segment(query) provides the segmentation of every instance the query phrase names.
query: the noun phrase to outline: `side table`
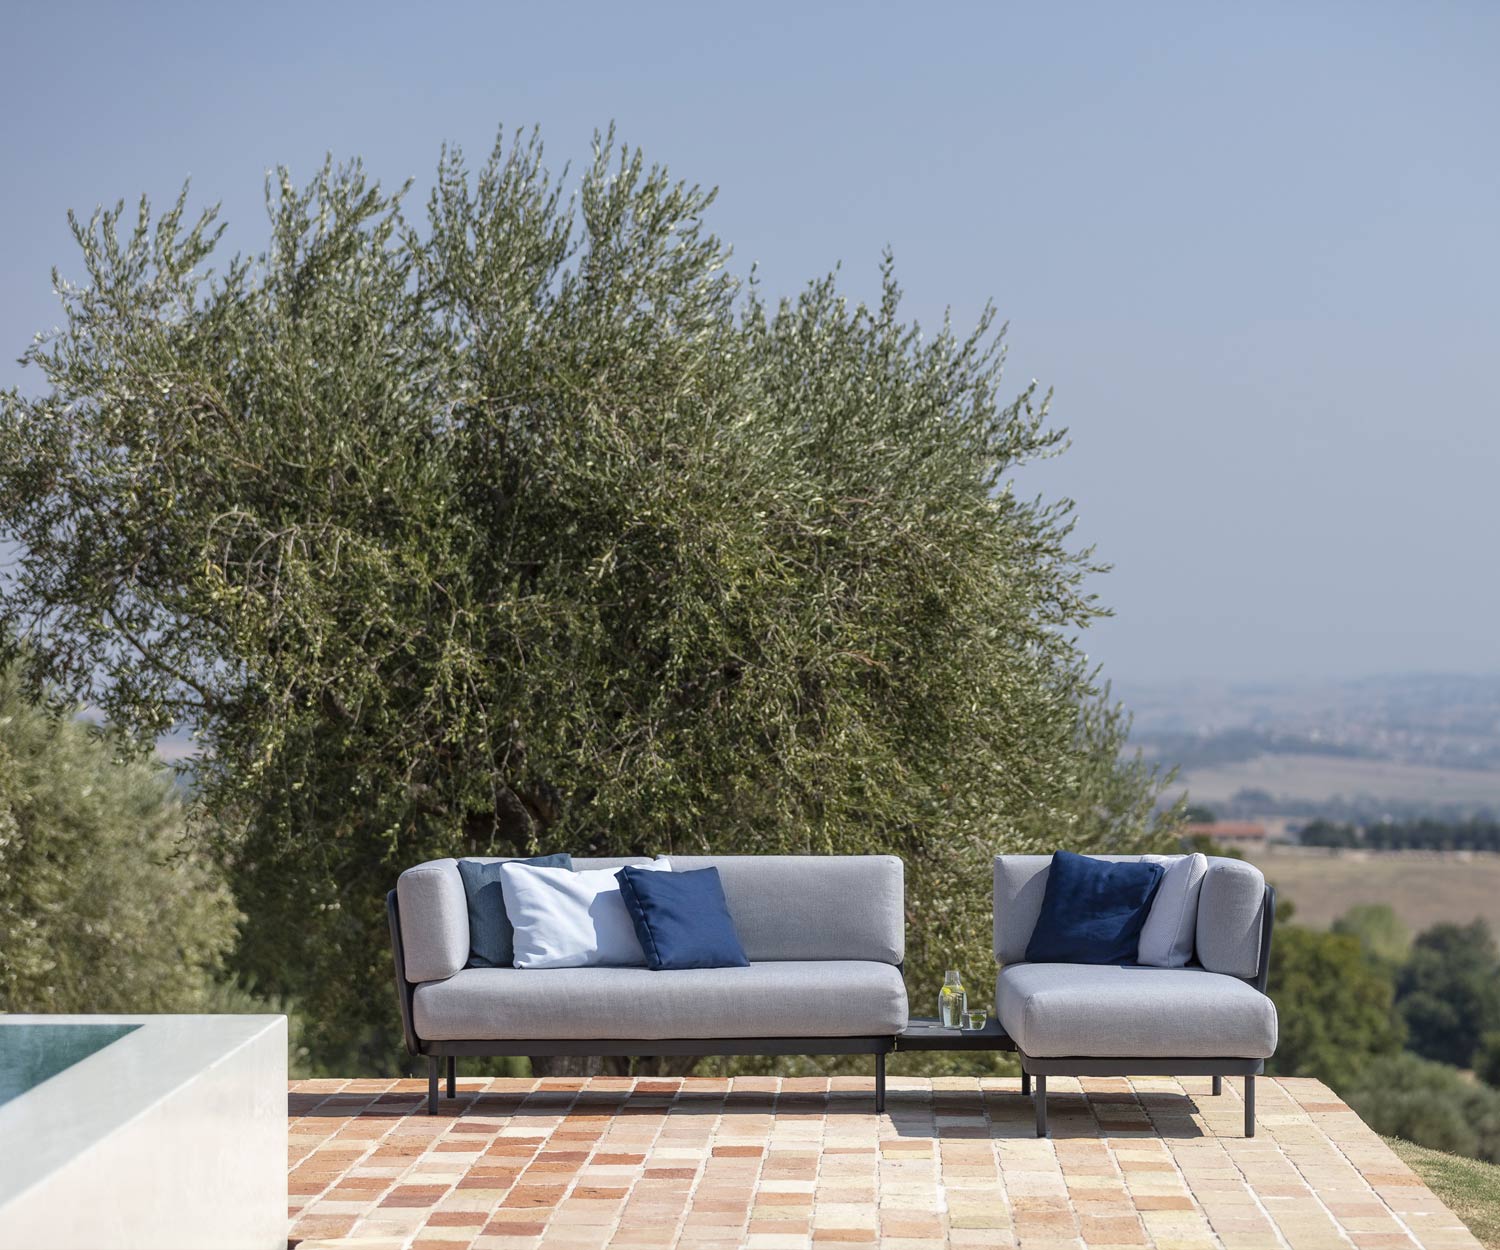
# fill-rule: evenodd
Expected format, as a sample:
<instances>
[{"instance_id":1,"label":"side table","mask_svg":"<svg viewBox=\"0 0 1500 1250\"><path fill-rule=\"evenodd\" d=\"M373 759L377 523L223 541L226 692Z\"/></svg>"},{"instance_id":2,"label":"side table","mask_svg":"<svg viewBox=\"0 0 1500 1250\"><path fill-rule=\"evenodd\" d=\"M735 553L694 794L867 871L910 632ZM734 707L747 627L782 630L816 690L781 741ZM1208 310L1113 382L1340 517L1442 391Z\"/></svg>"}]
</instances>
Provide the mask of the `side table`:
<instances>
[{"instance_id":1,"label":"side table","mask_svg":"<svg viewBox=\"0 0 1500 1250\"><path fill-rule=\"evenodd\" d=\"M905 1031L895 1036L893 1052L1016 1052L1016 1045L1003 1030L995 1017L989 1016L981 1030L966 1030L945 1026L936 1017L910 1017ZM1022 1069L1022 1094L1030 1095L1031 1090L1031 1075Z\"/></svg>"}]
</instances>

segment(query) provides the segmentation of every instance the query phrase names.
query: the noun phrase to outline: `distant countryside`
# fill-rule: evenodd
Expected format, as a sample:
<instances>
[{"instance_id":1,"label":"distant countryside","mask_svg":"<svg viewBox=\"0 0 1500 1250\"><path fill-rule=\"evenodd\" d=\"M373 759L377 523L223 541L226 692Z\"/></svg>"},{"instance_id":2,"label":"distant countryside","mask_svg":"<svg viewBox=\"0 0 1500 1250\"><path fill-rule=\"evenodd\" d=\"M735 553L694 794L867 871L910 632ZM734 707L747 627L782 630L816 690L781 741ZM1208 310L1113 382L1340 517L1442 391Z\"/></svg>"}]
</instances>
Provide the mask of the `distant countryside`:
<instances>
[{"instance_id":1,"label":"distant countryside","mask_svg":"<svg viewBox=\"0 0 1500 1250\"><path fill-rule=\"evenodd\" d=\"M1188 800L1193 816L1245 831L1230 842L1266 871L1303 924L1325 928L1355 905L1388 904L1412 933L1439 922L1481 919L1500 932L1500 679L1485 676L1411 675L1338 682L1293 682L1249 686L1177 685L1131 690L1126 697L1137 715L1132 741L1152 761L1179 770L1170 793Z\"/></svg>"},{"instance_id":2,"label":"distant countryside","mask_svg":"<svg viewBox=\"0 0 1500 1250\"><path fill-rule=\"evenodd\" d=\"M1279 848L1249 855L1285 899L1292 901L1298 922L1324 928L1356 906L1388 903L1408 930L1418 932L1440 922L1464 923L1481 918L1500 933L1500 855L1482 853L1364 852L1306 852Z\"/></svg>"}]
</instances>

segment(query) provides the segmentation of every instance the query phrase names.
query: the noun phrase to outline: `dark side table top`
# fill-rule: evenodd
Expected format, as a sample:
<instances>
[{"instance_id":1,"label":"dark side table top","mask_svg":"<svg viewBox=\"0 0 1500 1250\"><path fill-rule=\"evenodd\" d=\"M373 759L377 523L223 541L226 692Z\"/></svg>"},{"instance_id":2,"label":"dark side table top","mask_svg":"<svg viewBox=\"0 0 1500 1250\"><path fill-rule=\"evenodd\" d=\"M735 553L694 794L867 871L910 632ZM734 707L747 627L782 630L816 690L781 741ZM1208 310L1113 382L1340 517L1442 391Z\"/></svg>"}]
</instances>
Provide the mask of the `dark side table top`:
<instances>
[{"instance_id":1,"label":"dark side table top","mask_svg":"<svg viewBox=\"0 0 1500 1250\"><path fill-rule=\"evenodd\" d=\"M963 1030L943 1026L937 1018L923 1017L911 1017L905 1030L895 1038L895 1051L1012 1051L1016 1048L995 1017L990 1016L981 1030Z\"/></svg>"}]
</instances>

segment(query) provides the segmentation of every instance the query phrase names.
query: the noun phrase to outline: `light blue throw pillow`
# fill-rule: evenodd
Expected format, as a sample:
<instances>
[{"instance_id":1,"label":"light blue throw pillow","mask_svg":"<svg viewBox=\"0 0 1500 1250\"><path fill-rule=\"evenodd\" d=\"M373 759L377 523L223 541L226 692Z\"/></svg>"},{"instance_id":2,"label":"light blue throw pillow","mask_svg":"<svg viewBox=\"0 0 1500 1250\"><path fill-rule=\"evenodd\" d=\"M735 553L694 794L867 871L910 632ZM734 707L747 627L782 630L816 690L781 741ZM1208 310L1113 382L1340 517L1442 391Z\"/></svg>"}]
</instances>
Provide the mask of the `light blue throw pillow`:
<instances>
[{"instance_id":1,"label":"light blue throw pillow","mask_svg":"<svg viewBox=\"0 0 1500 1250\"><path fill-rule=\"evenodd\" d=\"M1166 968L1181 968L1190 963L1194 955L1199 896L1209 867L1205 856L1202 852L1177 856L1144 856L1145 861L1161 864L1164 874L1154 897L1139 939L1138 962L1143 965Z\"/></svg>"},{"instance_id":2,"label":"light blue throw pillow","mask_svg":"<svg viewBox=\"0 0 1500 1250\"><path fill-rule=\"evenodd\" d=\"M611 868L570 871L511 862L504 865L501 874L507 912L514 926L514 968L537 969L595 967L641 967L648 963L621 894L620 869ZM639 867L643 872L670 873L671 861L661 857Z\"/></svg>"}]
</instances>

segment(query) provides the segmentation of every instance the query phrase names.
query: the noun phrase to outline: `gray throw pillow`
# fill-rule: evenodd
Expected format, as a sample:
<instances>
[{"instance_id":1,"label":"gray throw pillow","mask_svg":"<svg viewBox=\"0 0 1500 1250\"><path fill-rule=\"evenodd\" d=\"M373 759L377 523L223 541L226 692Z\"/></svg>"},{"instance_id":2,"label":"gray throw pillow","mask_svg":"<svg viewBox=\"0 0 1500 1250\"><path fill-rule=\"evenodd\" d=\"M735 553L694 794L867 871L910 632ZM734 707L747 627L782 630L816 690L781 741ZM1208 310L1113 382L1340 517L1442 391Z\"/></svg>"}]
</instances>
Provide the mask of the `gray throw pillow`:
<instances>
[{"instance_id":1,"label":"gray throw pillow","mask_svg":"<svg viewBox=\"0 0 1500 1250\"><path fill-rule=\"evenodd\" d=\"M543 867L572 869L571 856L565 852L523 859L486 861L459 859L457 863L466 894L470 936L470 953L466 968L511 968L514 960L514 928L506 912L500 872L503 863L516 862Z\"/></svg>"},{"instance_id":2,"label":"gray throw pillow","mask_svg":"<svg viewBox=\"0 0 1500 1250\"><path fill-rule=\"evenodd\" d=\"M1143 965L1165 968L1182 968L1193 959L1199 895L1208 867L1206 856L1200 853L1177 856L1142 856L1147 861L1161 864L1165 869L1140 935L1137 962Z\"/></svg>"}]
</instances>

